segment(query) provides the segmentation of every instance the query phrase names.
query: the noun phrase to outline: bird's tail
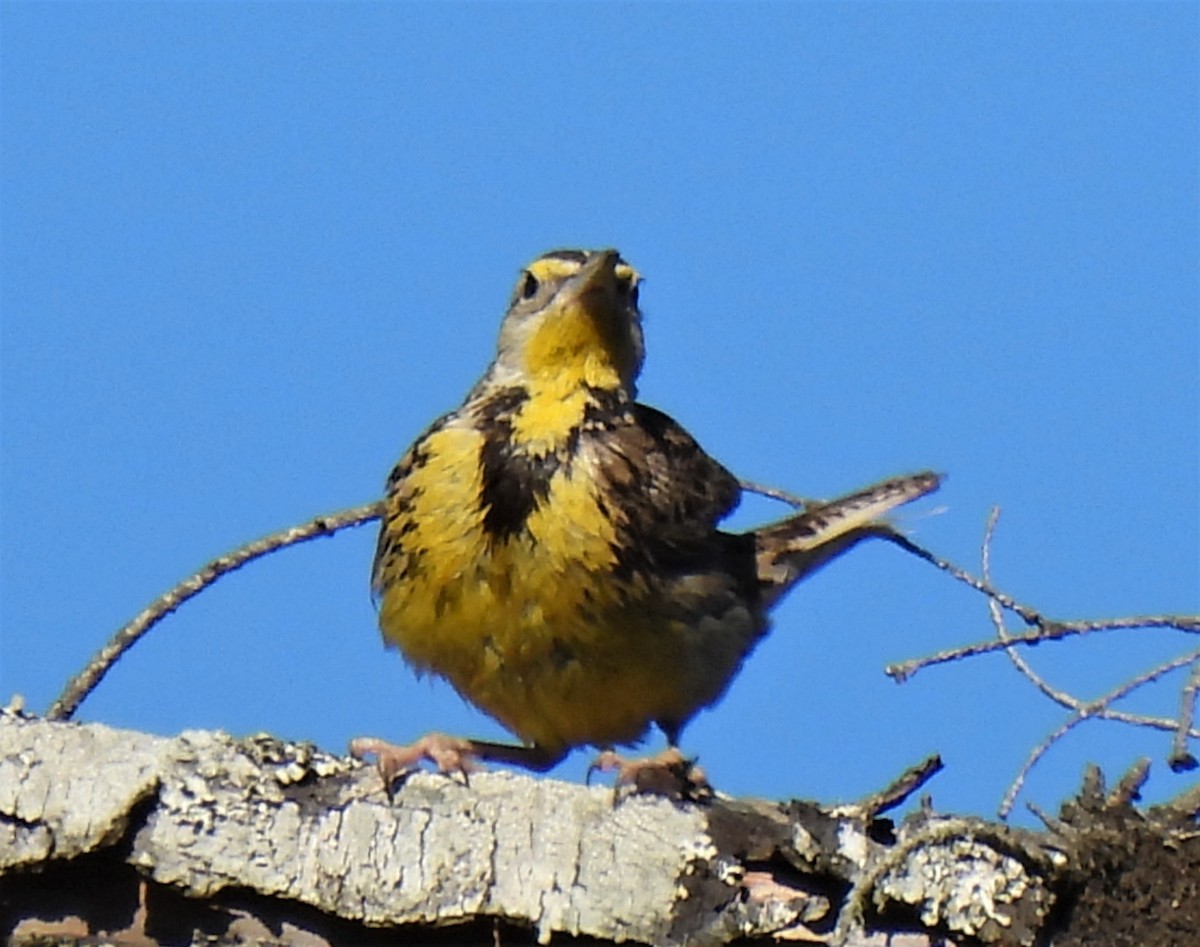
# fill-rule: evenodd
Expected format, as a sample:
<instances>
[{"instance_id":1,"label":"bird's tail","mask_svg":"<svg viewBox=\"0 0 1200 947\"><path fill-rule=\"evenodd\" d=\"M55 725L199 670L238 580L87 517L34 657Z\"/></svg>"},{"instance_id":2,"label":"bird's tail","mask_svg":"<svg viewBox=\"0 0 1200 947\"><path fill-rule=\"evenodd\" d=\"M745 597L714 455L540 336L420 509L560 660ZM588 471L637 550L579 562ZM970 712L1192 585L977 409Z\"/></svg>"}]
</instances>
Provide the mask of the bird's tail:
<instances>
[{"instance_id":1,"label":"bird's tail","mask_svg":"<svg viewBox=\"0 0 1200 947\"><path fill-rule=\"evenodd\" d=\"M880 518L894 508L932 492L941 484L941 475L928 471L883 481L859 491L827 502L808 505L803 511L777 523L755 530L757 571L764 602L769 607L800 580L866 538L894 534L894 529Z\"/></svg>"}]
</instances>

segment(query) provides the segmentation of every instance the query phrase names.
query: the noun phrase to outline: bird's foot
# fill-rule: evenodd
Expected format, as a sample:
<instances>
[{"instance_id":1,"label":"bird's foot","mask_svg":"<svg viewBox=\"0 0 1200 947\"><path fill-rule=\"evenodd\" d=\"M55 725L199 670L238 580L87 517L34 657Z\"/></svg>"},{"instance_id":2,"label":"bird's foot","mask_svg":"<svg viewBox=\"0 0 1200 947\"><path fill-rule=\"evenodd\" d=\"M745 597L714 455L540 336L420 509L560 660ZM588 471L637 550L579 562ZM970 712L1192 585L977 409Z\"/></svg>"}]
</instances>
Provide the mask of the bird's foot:
<instances>
[{"instance_id":1,"label":"bird's foot","mask_svg":"<svg viewBox=\"0 0 1200 947\"><path fill-rule=\"evenodd\" d=\"M616 772L615 787L618 801L623 788L627 788L636 793L649 793L689 801L702 801L712 798L713 791L703 770L694 759L687 758L674 746L653 755L629 760L613 750L605 750L594 759L588 770L588 780L594 772Z\"/></svg>"},{"instance_id":2,"label":"bird's foot","mask_svg":"<svg viewBox=\"0 0 1200 947\"><path fill-rule=\"evenodd\" d=\"M390 791L396 780L418 767L421 762L429 761L443 774L461 773L465 781L471 772L479 768L475 746L471 740L434 732L426 735L408 745L398 745L376 738L356 738L350 742L350 755L358 759L374 756L386 788Z\"/></svg>"}]
</instances>

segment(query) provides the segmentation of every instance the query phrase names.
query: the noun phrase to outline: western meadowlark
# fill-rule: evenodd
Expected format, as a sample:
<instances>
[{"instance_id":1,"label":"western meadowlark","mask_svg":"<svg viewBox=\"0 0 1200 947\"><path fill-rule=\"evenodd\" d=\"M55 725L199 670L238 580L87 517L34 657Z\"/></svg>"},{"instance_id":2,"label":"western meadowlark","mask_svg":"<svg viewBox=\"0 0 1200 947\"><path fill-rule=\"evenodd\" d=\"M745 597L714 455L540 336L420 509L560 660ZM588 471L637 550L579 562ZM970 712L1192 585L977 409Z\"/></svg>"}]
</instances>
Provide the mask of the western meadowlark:
<instances>
[{"instance_id":1,"label":"western meadowlark","mask_svg":"<svg viewBox=\"0 0 1200 947\"><path fill-rule=\"evenodd\" d=\"M635 383L644 357L637 274L615 251L558 250L543 255L522 271L503 321L495 360L460 407L432 423L390 474L373 572L382 635L420 672L434 672L520 739L521 746L430 735L404 749L369 738L354 742L356 754L377 753L386 772L394 773L426 757L445 769L463 769L471 759L497 760L548 770L574 747L636 744L655 723L675 748L681 730L698 711L718 701L768 626L767 611L801 579L862 539L891 532L878 518L894 507L937 489L938 475L927 473L892 479L747 533L723 532L717 525L739 502L739 482L669 416L636 400Z\"/></svg>"}]
</instances>

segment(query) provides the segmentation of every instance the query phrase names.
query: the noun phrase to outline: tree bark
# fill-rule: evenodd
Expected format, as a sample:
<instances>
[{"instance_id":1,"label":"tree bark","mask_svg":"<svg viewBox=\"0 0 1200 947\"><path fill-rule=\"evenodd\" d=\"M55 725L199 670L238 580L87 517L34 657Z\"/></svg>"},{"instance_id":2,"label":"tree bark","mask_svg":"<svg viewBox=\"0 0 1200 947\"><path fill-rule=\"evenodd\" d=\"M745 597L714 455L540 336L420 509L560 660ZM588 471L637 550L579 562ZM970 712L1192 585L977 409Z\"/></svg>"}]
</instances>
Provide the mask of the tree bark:
<instances>
[{"instance_id":1,"label":"tree bark","mask_svg":"<svg viewBox=\"0 0 1200 947\"><path fill-rule=\"evenodd\" d=\"M921 809L896 826L879 812L896 801L895 793L840 807L726 798L687 802L500 772L473 773L469 780L416 772L389 796L376 769L299 744L197 731L165 738L93 724L52 723L5 710L0 723L0 930L13 944L94 943L99 936L140 944L286 944L395 943L398 936L462 943L547 942L558 933L593 942L710 945L746 938L874 945L1074 943L1072 930L1111 909L1132 864L1158 866L1143 894L1159 908L1138 911L1140 943L1192 943L1200 923L1200 838L1195 830L1195 799L1148 816L1093 784L1051 832L1034 833ZM1192 940L1171 941L1173 923Z\"/></svg>"}]
</instances>

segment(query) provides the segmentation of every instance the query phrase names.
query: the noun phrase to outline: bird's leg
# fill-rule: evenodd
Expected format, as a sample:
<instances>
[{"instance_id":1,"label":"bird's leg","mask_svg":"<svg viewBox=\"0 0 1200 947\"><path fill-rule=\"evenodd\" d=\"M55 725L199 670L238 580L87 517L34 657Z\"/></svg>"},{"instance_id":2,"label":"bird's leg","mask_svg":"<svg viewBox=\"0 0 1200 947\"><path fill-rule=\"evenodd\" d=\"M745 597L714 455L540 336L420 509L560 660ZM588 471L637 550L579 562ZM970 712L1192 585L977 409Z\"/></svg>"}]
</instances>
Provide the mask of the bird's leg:
<instances>
[{"instance_id":1,"label":"bird's leg","mask_svg":"<svg viewBox=\"0 0 1200 947\"><path fill-rule=\"evenodd\" d=\"M390 787L398 777L418 766L423 761L431 762L442 773L461 773L465 776L478 768L478 762L489 761L521 766L536 772L546 772L564 758L567 752L550 750L537 746L518 746L450 736L434 731L407 745L398 745L376 738L357 738L351 741L349 754L360 759L373 754L386 786Z\"/></svg>"},{"instance_id":2,"label":"bird's leg","mask_svg":"<svg viewBox=\"0 0 1200 947\"><path fill-rule=\"evenodd\" d=\"M498 743L478 740L468 740L475 759L506 764L520 766L534 772L541 773L549 771L567 756L567 749L555 750L537 745L530 746Z\"/></svg>"}]
</instances>

